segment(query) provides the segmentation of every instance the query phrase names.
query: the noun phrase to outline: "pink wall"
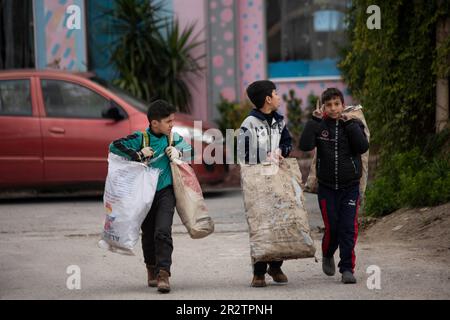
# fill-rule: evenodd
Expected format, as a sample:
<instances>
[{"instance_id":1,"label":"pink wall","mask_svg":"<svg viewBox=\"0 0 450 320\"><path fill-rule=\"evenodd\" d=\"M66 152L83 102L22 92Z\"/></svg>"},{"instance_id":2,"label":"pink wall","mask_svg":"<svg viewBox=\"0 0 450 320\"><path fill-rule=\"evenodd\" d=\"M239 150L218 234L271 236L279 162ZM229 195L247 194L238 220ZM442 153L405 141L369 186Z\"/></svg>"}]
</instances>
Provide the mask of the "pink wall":
<instances>
[{"instance_id":1,"label":"pink wall","mask_svg":"<svg viewBox=\"0 0 450 320\"><path fill-rule=\"evenodd\" d=\"M264 0L179 0L173 0L173 9L182 27L196 21L196 31L200 32L202 40L206 40L208 24L212 23L207 15L206 5L220 4L226 7L233 1L237 4L237 16L235 20L238 32L234 35L237 39L235 51L238 55L238 79L239 95L236 99L241 101L246 99L245 89L251 82L268 78L267 72L265 28L265 17ZM270 79L276 83L280 95L287 94L290 89L295 90L296 96L302 99L302 107L307 108L307 98L310 93L319 96L328 87L335 87L343 91L346 104L352 104L352 97L348 94L346 84L341 80L333 80L324 78L319 80L309 79L294 79L288 82L277 79ZM213 57L207 56L204 62L205 70L200 78L191 77L190 84L192 88L193 100L192 114L199 120L207 120L212 117L212 107L208 105L208 95L212 90L213 84L208 84L208 65L214 66ZM201 54L205 52L205 48L195 50L194 54ZM283 102L280 112L286 115L286 108Z\"/></svg>"},{"instance_id":2,"label":"pink wall","mask_svg":"<svg viewBox=\"0 0 450 320\"><path fill-rule=\"evenodd\" d=\"M239 39L241 100L246 98L245 89L251 82L263 79L267 79L267 60L266 56L265 21L265 17L264 0L253 0L239 1ZM297 97L301 98L303 102L302 107L307 107L307 98L310 93L319 96L328 87L335 87L341 90L344 94L345 103L352 104L352 97L348 95L346 85L340 80L329 80L325 79L321 80L299 79L288 82L277 79L269 79L276 83L279 94L287 94L289 90L293 89ZM286 108L283 102L279 112L286 114Z\"/></svg>"},{"instance_id":3,"label":"pink wall","mask_svg":"<svg viewBox=\"0 0 450 320\"><path fill-rule=\"evenodd\" d=\"M308 105L308 96L312 93L315 95L320 97L321 93L327 88L334 87L340 90L344 94L344 98L345 104L350 105L353 103L353 98L347 93L347 87L343 81L339 80L329 80L319 81L313 80L297 82L279 82L277 83L275 79L271 79L276 83L278 93L281 95L286 94L287 96L289 92L292 88L295 92L295 96L303 101L302 102L301 107L305 109ZM286 114L286 106L283 101L279 111L283 114Z\"/></svg>"},{"instance_id":4,"label":"pink wall","mask_svg":"<svg viewBox=\"0 0 450 320\"><path fill-rule=\"evenodd\" d=\"M236 101L239 97L240 90L239 75L239 55L237 54L238 30L238 8L237 1L231 0L211 0L207 1L206 10L208 18L207 30L208 36L208 50L209 60L208 85L209 101L211 113L209 116L215 119L220 119L220 113L217 109L217 105L221 102L221 96L229 101Z\"/></svg>"},{"instance_id":5,"label":"pink wall","mask_svg":"<svg viewBox=\"0 0 450 320\"><path fill-rule=\"evenodd\" d=\"M238 19L239 25L239 41L240 63L240 78L241 100L245 98L245 89L251 82L267 78L266 65L265 32L264 5L264 0L250 0L246 1L238 1L239 5L239 15Z\"/></svg>"},{"instance_id":6,"label":"pink wall","mask_svg":"<svg viewBox=\"0 0 450 320\"><path fill-rule=\"evenodd\" d=\"M196 25L194 34L200 33L198 40L202 41L206 39L205 28L205 22L206 20L204 6L204 0L173 0L173 10L177 19L179 20L181 29L182 28L196 21ZM199 120L208 120L207 89L207 60L203 59L202 63L205 69L200 77L190 76L188 79L190 89L191 87L192 101L191 112L194 117ZM195 49L192 53L195 56L203 55L207 47L203 46Z\"/></svg>"}]
</instances>

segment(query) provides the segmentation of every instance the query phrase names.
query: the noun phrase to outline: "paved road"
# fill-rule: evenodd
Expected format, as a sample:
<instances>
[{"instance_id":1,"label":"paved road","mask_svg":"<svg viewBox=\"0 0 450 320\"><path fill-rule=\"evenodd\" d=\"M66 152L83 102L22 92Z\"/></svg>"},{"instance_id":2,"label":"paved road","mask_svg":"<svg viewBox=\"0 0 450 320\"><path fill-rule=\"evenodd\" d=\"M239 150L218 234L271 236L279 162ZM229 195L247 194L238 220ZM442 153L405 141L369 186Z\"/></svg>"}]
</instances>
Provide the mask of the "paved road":
<instances>
[{"instance_id":1,"label":"paved road","mask_svg":"<svg viewBox=\"0 0 450 320\"><path fill-rule=\"evenodd\" d=\"M341 284L339 276L327 277L322 274L320 264L313 259L305 259L285 262L284 269L289 278L289 284L280 286L271 283L265 288L253 288L249 286L252 271L250 262L248 237L241 193L236 191L207 195L207 205L216 224L216 232L205 239L193 240L189 238L179 220L175 219L173 265L171 281L173 291L168 295L159 295L154 288L146 288L146 274L139 244L135 250L135 256L125 256L102 250L96 246L103 221L103 210L101 198L18 200L0 203L0 299L246 299L399 299L450 298L449 269L447 263L436 261L430 262L420 249L397 243L385 243L373 244L360 241L357 248L357 274L358 284L351 286ZM315 195L306 194L310 217L310 223L313 231L322 225ZM381 290L369 290L366 283L369 276L366 272L369 265L378 265L381 270ZM81 289L70 290L67 286L68 275L67 268L72 265L79 266L81 273ZM316 246L320 247L320 234L315 231Z\"/></svg>"}]
</instances>

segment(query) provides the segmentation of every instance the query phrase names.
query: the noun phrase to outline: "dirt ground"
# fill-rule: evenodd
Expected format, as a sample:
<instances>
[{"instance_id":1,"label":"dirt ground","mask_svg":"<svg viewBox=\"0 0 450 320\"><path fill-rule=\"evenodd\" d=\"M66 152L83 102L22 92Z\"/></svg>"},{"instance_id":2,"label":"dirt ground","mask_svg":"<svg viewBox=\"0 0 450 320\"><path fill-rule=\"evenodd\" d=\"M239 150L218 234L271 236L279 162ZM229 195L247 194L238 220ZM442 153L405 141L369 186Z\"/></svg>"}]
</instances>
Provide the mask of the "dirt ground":
<instances>
[{"instance_id":1,"label":"dirt ground","mask_svg":"<svg viewBox=\"0 0 450 320\"><path fill-rule=\"evenodd\" d=\"M422 254L450 264L450 203L434 207L427 207L411 209L401 209L387 216L377 219L363 219L363 225L360 240L366 243L395 242L403 242L409 245L420 249Z\"/></svg>"}]
</instances>

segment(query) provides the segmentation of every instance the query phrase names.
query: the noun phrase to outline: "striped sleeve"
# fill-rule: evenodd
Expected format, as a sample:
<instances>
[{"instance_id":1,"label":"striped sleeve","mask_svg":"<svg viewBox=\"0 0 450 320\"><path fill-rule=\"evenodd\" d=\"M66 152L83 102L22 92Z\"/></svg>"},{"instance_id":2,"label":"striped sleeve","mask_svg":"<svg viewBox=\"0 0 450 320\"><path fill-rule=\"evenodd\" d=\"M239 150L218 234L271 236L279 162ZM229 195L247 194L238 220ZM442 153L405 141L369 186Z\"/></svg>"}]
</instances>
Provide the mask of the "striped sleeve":
<instances>
[{"instance_id":1,"label":"striped sleeve","mask_svg":"<svg viewBox=\"0 0 450 320\"><path fill-rule=\"evenodd\" d=\"M129 160L136 161L141 161L141 157L140 152L142 144L142 135L140 132L136 132L126 137L121 138L112 142L109 146L109 151L115 154L123 157Z\"/></svg>"}]
</instances>

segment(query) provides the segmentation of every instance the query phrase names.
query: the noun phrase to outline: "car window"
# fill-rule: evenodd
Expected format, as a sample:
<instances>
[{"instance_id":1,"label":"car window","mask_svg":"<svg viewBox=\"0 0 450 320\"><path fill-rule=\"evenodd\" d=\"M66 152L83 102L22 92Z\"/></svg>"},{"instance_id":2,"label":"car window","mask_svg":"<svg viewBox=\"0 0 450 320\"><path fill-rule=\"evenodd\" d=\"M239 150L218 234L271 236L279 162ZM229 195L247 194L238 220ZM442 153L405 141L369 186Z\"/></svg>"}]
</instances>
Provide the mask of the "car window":
<instances>
[{"instance_id":1,"label":"car window","mask_svg":"<svg viewBox=\"0 0 450 320\"><path fill-rule=\"evenodd\" d=\"M32 116L32 109L30 89L30 80L26 79L22 79L18 80L0 80L0 115L27 116Z\"/></svg>"},{"instance_id":2,"label":"car window","mask_svg":"<svg viewBox=\"0 0 450 320\"><path fill-rule=\"evenodd\" d=\"M110 91L114 93L123 99L137 109L142 112L147 113L148 109L148 104L147 102L143 100L116 86L115 86L108 82L100 78L94 77L90 78L90 80L91 80L110 90Z\"/></svg>"},{"instance_id":3,"label":"car window","mask_svg":"<svg viewBox=\"0 0 450 320\"><path fill-rule=\"evenodd\" d=\"M41 80L42 91L43 95L46 113L48 117L81 118L103 118L101 113L110 107L110 101L97 93L83 86L70 82L59 80Z\"/></svg>"}]
</instances>

